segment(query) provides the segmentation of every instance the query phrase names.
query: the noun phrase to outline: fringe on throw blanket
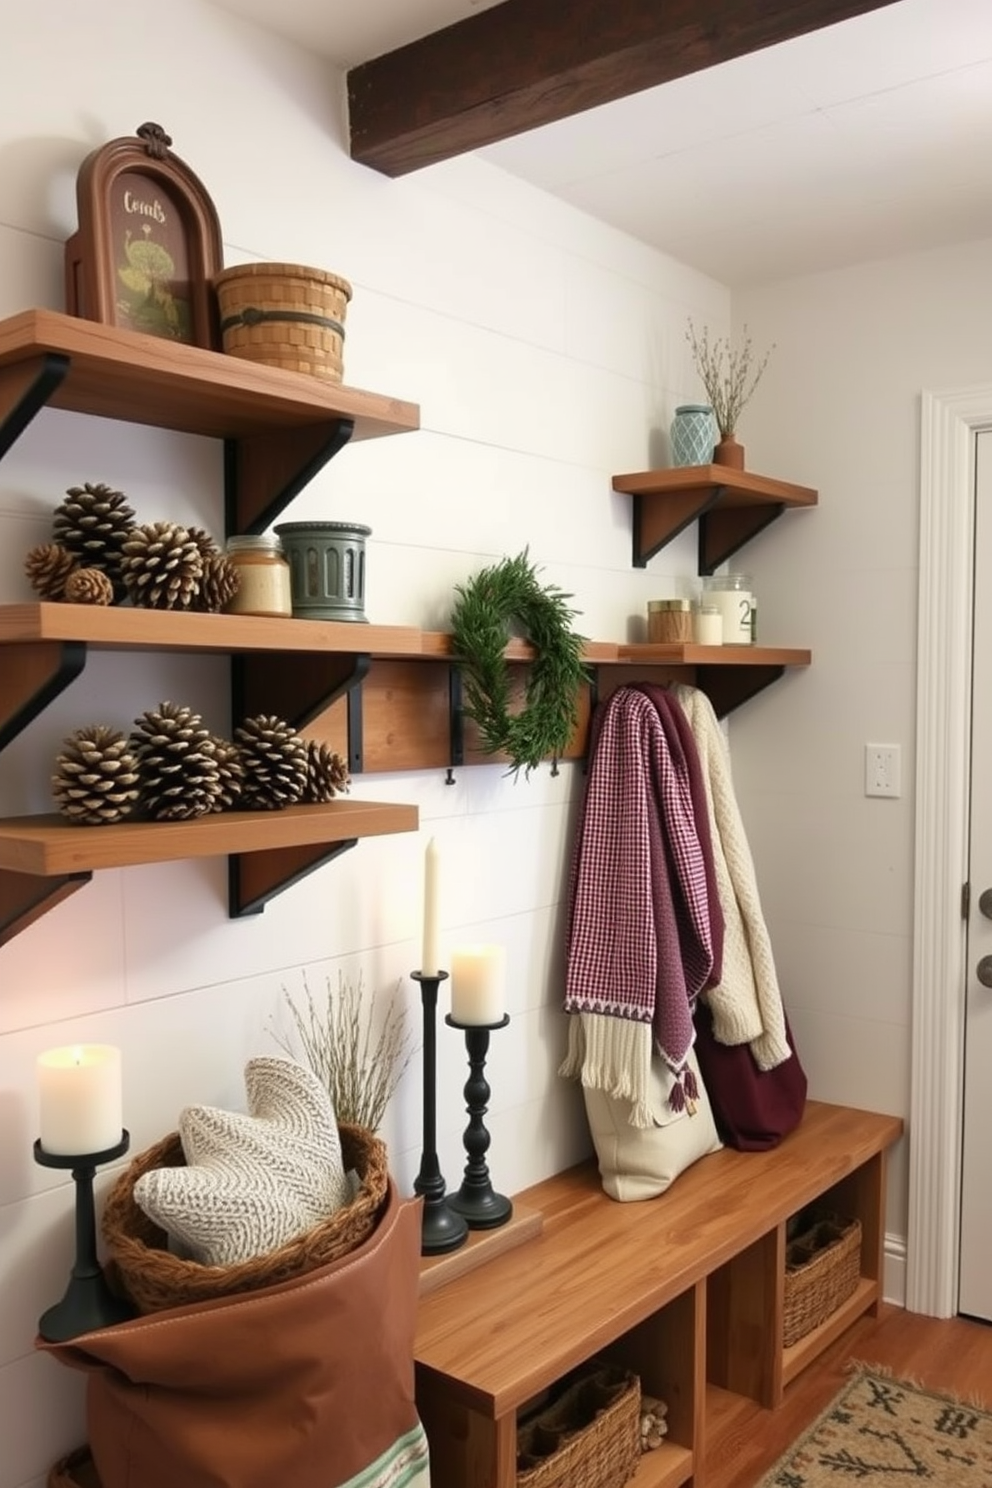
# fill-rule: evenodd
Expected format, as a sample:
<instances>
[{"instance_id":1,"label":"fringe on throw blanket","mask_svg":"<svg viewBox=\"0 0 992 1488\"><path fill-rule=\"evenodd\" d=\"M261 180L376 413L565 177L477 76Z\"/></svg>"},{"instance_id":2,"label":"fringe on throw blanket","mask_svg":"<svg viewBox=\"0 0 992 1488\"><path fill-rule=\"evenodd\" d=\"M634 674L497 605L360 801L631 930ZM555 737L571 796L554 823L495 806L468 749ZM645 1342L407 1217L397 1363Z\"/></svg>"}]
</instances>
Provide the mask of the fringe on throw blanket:
<instances>
[{"instance_id":1,"label":"fringe on throw blanket","mask_svg":"<svg viewBox=\"0 0 992 1488\"><path fill-rule=\"evenodd\" d=\"M653 1044L650 1027L640 1023L623 1023L605 1016L582 1013L569 1018L567 1054L558 1071L560 1075L578 1080L585 1086L606 1091L615 1098L630 1101L629 1125L639 1128L650 1128L656 1123L649 1099L649 1081ZM673 1084L668 1103L674 1111L693 1110L693 1104L699 1097L699 1088L693 1070L686 1064Z\"/></svg>"}]
</instances>

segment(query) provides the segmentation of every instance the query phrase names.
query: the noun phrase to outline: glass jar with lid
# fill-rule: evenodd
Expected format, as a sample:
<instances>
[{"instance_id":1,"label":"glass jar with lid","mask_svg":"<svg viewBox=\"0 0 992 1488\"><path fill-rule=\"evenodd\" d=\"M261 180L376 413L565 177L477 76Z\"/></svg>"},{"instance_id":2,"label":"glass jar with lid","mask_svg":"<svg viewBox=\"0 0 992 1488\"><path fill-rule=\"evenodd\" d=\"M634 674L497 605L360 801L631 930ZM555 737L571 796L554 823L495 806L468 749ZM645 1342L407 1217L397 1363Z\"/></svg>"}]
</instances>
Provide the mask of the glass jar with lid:
<instances>
[{"instance_id":1,"label":"glass jar with lid","mask_svg":"<svg viewBox=\"0 0 992 1488\"><path fill-rule=\"evenodd\" d=\"M757 605L750 576L742 573L705 577L703 597L706 602L717 603L722 615L722 643L726 645L743 644L753 644L756 639L756 621Z\"/></svg>"},{"instance_id":2,"label":"glass jar with lid","mask_svg":"<svg viewBox=\"0 0 992 1488\"><path fill-rule=\"evenodd\" d=\"M649 644L683 643L692 640L692 626L691 603L689 599L678 599L650 600L647 605L647 638Z\"/></svg>"},{"instance_id":3,"label":"glass jar with lid","mask_svg":"<svg viewBox=\"0 0 992 1488\"><path fill-rule=\"evenodd\" d=\"M279 537L274 534L232 536L226 542L226 556L239 574L239 588L225 607L225 612L233 614L273 616L292 616L290 569Z\"/></svg>"}]
</instances>

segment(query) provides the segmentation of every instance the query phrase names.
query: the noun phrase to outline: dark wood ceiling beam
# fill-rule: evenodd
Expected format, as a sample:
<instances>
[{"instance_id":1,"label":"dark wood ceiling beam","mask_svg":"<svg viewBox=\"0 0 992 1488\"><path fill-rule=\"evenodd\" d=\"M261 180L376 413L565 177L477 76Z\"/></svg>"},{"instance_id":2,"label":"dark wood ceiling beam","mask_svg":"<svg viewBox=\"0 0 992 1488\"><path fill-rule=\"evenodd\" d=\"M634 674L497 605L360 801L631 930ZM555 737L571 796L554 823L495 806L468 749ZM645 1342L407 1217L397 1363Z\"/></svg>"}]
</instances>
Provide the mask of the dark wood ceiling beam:
<instances>
[{"instance_id":1,"label":"dark wood ceiling beam","mask_svg":"<svg viewBox=\"0 0 992 1488\"><path fill-rule=\"evenodd\" d=\"M505 0L500 4L349 71L348 86L352 158L385 174L395 177L752 52L886 6L896 0Z\"/></svg>"}]
</instances>

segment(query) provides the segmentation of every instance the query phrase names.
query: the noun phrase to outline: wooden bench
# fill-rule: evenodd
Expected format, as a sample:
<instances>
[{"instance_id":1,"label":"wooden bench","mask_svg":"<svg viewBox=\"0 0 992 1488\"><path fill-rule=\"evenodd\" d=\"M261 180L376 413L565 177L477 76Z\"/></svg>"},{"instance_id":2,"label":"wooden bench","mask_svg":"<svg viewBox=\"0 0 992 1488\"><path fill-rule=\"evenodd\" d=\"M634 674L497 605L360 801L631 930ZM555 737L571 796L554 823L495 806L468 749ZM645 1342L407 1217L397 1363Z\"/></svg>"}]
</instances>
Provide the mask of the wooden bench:
<instances>
[{"instance_id":1,"label":"wooden bench","mask_svg":"<svg viewBox=\"0 0 992 1488\"><path fill-rule=\"evenodd\" d=\"M703 1488L708 1423L719 1417L728 1391L774 1409L790 1381L864 1312L876 1312L882 1295L886 1155L903 1130L899 1118L811 1101L799 1129L769 1153L743 1153L728 1148L700 1160L654 1201L620 1204L605 1196L593 1162L568 1170L518 1195L521 1204L544 1214L541 1234L421 1298L416 1344L417 1400L431 1446L432 1478L439 1488L513 1488L516 1478L517 1414L570 1370L594 1356L605 1356L638 1372L645 1392L668 1402L668 1435L662 1446L642 1457L633 1488ZM819 1327L787 1349L783 1344L786 1221L814 1200L862 1222L861 1277L853 1296Z\"/></svg>"}]
</instances>

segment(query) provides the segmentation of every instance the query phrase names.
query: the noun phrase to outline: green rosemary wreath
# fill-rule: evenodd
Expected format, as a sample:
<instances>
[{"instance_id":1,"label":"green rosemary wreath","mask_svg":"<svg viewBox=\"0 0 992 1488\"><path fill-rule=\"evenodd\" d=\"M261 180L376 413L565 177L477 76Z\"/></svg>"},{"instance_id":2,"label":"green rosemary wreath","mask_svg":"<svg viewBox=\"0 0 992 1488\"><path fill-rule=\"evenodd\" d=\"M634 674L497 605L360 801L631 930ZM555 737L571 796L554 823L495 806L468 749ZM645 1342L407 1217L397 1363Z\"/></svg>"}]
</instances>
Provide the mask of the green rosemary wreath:
<instances>
[{"instance_id":1,"label":"green rosemary wreath","mask_svg":"<svg viewBox=\"0 0 992 1488\"><path fill-rule=\"evenodd\" d=\"M461 672L465 695L465 713L477 723L484 751L508 754L514 774L523 766L526 775L549 756L556 760L566 748L578 721L578 692L589 676L581 661L583 638L572 631L569 624L575 613L565 602L571 597L554 586L541 587L526 551L483 570L465 584L456 586L456 601L451 620L453 651ZM512 627L535 648L536 655L528 670L523 711L510 715L510 675L503 653Z\"/></svg>"}]
</instances>

